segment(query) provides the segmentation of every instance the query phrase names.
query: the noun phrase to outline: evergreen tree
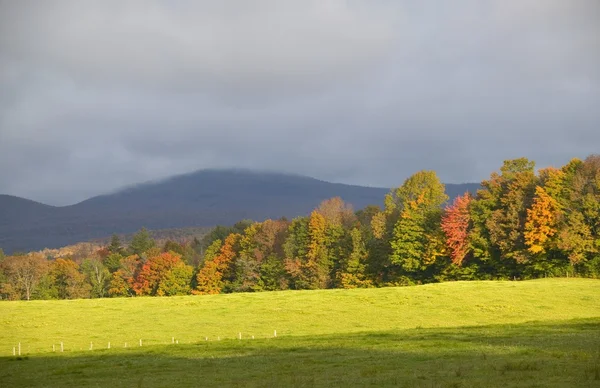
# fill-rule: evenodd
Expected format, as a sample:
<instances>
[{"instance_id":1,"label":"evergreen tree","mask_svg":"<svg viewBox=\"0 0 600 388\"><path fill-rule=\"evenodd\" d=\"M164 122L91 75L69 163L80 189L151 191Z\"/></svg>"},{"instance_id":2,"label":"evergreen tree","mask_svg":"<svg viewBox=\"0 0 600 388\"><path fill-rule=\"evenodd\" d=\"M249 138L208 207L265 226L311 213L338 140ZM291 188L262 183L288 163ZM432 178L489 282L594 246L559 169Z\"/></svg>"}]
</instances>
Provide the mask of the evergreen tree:
<instances>
[{"instance_id":1,"label":"evergreen tree","mask_svg":"<svg viewBox=\"0 0 600 388\"><path fill-rule=\"evenodd\" d=\"M151 237L147 229L143 228L134 235L130 244L129 249L131 254L135 254L142 257L144 253L151 249L155 247L156 243Z\"/></svg>"},{"instance_id":2,"label":"evergreen tree","mask_svg":"<svg viewBox=\"0 0 600 388\"><path fill-rule=\"evenodd\" d=\"M119 235L113 234L111 238L111 241L108 247L108 251L113 254L117 254L121 255L123 252L123 250L121 242L118 236Z\"/></svg>"}]
</instances>

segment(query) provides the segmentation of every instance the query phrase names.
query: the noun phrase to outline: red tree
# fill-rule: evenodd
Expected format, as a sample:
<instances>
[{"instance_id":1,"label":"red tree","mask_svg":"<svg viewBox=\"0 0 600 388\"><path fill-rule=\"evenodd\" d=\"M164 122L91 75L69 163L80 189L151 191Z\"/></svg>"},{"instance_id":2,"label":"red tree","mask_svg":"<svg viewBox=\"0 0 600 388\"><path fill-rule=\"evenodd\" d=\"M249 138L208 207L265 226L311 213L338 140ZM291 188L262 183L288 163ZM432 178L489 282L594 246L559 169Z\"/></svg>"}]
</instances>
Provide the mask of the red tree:
<instances>
[{"instance_id":1,"label":"red tree","mask_svg":"<svg viewBox=\"0 0 600 388\"><path fill-rule=\"evenodd\" d=\"M192 293L199 294L216 294L220 293L224 285L224 276L237 254L235 247L242 235L234 233L227 236L223 245L220 249L219 254L211 260L206 261L204 265L197 274L196 278L197 282L197 289Z\"/></svg>"},{"instance_id":2,"label":"red tree","mask_svg":"<svg viewBox=\"0 0 600 388\"><path fill-rule=\"evenodd\" d=\"M460 265L469 251L468 236L468 231L470 222L469 205L471 201L471 197L468 192L463 195L456 198L451 206L446 207L441 223L441 227L446 236L446 244L450 251L451 260L455 264Z\"/></svg>"},{"instance_id":3,"label":"red tree","mask_svg":"<svg viewBox=\"0 0 600 388\"><path fill-rule=\"evenodd\" d=\"M166 252L149 258L138 273L133 284L133 289L137 295L155 295L159 287L161 282L175 266L184 264L181 259L181 256L172 252Z\"/></svg>"}]
</instances>

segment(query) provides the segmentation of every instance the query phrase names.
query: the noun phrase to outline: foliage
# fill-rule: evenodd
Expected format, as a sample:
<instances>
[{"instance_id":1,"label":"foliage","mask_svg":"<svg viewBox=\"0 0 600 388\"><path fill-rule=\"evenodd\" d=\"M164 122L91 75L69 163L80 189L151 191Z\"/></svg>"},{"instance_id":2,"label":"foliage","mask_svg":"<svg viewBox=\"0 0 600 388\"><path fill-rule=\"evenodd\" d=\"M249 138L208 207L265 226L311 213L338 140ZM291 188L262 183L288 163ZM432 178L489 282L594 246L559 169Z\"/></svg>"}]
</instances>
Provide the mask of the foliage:
<instances>
[{"instance_id":1,"label":"foliage","mask_svg":"<svg viewBox=\"0 0 600 388\"><path fill-rule=\"evenodd\" d=\"M186 266L181 260L181 256L171 252L166 252L148 258L137 274L133 283L132 287L136 295L156 295L160 296L165 295L165 291L177 293L181 284L180 271L175 274L171 273L176 266ZM189 283L192 274L190 270L190 278L184 280ZM168 285L161 284L168 278Z\"/></svg>"},{"instance_id":2,"label":"foliage","mask_svg":"<svg viewBox=\"0 0 600 388\"><path fill-rule=\"evenodd\" d=\"M110 281L111 274L107 268L103 264L101 260L94 258L90 259L85 259L80 266L82 273L86 276L86 281L91 287L90 295L94 298L100 298L106 296L108 292L108 288Z\"/></svg>"},{"instance_id":3,"label":"foliage","mask_svg":"<svg viewBox=\"0 0 600 388\"><path fill-rule=\"evenodd\" d=\"M42 253L7 256L0 260L0 298L7 299L63 298L148 295L213 294L217 293L407 285L454 280L525 279L565 276L600 277L600 156L592 155L584 160L574 159L561 168L543 168L536 174L534 162L524 158L505 161L498 171L492 173L475 196L463 195L442 209L448 198L444 186L433 171L418 171L384 197L384 208L370 206L354 213L351 206L338 197L322 201L308 216L259 222L243 220L232 226L218 226L202 238L186 239L176 235L156 242L145 228L135 234L127 251L122 249L119 237L115 235L103 246L83 244L60 250L46 250Z\"/></svg>"},{"instance_id":4,"label":"foliage","mask_svg":"<svg viewBox=\"0 0 600 388\"><path fill-rule=\"evenodd\" d=\"M400 188L393 190L389 197L395 200L388 200L388 205L399 211L399 218L394 226L393 233L390 243L392 249L390 257L392 264L399 266L404 272L415 274L424 270L434 262L441 253L439 234L439 218L441 214L440 207L448 198L444 191L444 186L433 171L421 171L410 177Z\"/></svg>"},{"instance_id":5,"label":"foliage","mask_svg":"<svg viewBox=\"0 0 600 388\"><path fill-rule=\"evenodd\" d=\"M536 193L531 208L527 210L527 220L525 226L524 238L529 250L532 254L544 253L548 248L548 243L551 237L557 233L556 227L559 216L559 210L557 201L545 192L543 187L537 186Z\"/></svg>"},{"instance_id":6,"label":"foliage","mask_svg":"<svg viewBox=\"0 0 600 388\"><path fill-rule=\"evenodd\" d=\"M195 293L202 294L213 294L220 293L226 285L227 275L231 276L231 265L235 258L237 245L241 236L235 233L227 236L217 255L211 260L206 260L202 269L197 273L196 278L197 285Z\"/></svg>"},{"instance_id":7,"label":"foliage","mask_svg":"<svg viewBox=\"0 0 600 388\"><path fill-rule=\"evenodd\" d=\"M49 263L45 258L38 254L31 254L23 256L11 256L7 257L0 263L0 267L5 277L5 283L2 284L2 294L9 299L23 299L30 300L34 294L43 278L48 274L49 268Z\"/></svg>"},{"instance_id":8,"label":"foliage","mask_svg":"<svg viewBox=\"0 0 600 388\"><path fill-rule=\"evenodd\" d=\"M113 234L111 238L111 241L108 247L107 246L108 251L112 254L122 254L123 250L121 242L118 236L119 235Z\"/></svg>"},{"instance_id":9,"label":"foliage","mask_svg":"<svg viewBox=\"0 0 600 388\"><path fill-rule=\"evenodd\" d=\"M451 206L446 207L441 223L441 227L446 237L446 244L450 251L450 256L452 263L460 266L465 257L469 252L469 246L468 237L470 222L469 204L472 198L468 192L463 195L456 198Z\"/></svg>"},{"instance_id":10,"label":"foliage","mask_svg":"<svg viewBox=\"0 0 600 388\"><path fill-rule=\"evenodd\" d=\"M85 277L79 270L79 265L70 259L57 259L50 265L50 274L54 288L55 288L58 298L63 299L71 299L86 298L90 296L91 286L85 282Z\"/></svg>"},{"instance_id":11,"label":"foliage","mask_svg":"<svg viewBox=\"0 0 600 388\"><path fill-rule=\"evenodd\" d=\"M147 229L143 227L139 232L134 235L131 242L129 246L129 250L131 254L137 255L141 257L149 250L155 247L155 241L151 237Z\"/></svg>"}]
</instances>

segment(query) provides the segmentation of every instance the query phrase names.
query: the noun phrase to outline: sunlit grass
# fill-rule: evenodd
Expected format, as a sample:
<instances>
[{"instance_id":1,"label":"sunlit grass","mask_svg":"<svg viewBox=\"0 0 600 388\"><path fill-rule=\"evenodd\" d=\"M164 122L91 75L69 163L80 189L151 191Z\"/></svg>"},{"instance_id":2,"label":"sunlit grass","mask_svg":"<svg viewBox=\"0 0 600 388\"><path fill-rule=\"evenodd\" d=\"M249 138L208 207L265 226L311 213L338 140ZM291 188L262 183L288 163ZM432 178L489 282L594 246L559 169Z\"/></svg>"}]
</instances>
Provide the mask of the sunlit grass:
<instances>
[{"instance_id":1,"label":"sunlit grass","mask_svg":"<svg viewBox=\"0 0 600 388\"><path fill-rule=\"evenodd\" d=\"M340 386L389 385L434 387L457 386L600 386L600 281L585 279L545 279L525 282L456 282L413 287L358 290L333 290L204 296L60 301L0 302L0 386ZM21 342L22 358L12 356L12 348ZM61 340L65 348L64 354L58 350ZM180 344L171 344L174 337Z\"/></svg>"}]
</instances>

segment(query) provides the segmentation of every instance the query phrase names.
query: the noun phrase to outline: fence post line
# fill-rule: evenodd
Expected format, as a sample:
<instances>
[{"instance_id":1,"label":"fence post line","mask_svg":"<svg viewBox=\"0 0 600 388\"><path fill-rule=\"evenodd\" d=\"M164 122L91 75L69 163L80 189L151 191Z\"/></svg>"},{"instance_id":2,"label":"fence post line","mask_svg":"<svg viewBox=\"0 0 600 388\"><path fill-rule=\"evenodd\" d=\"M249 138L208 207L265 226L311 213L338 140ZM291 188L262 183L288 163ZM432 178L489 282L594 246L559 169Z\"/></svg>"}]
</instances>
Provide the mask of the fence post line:
<instances>
[{"instance_id":1,"label":"fence post line","mask_svg":"<svg viewBox=\"0 0 600 388\"><path fill-rule=\"evenodd\" d=\"M21 344L19 341L18 346L18 354L20 357L21 353Z\"/></svg>"},{"instance_id":2,"label":"fence post line","mask_svg":"<svg viewBox=\"0 0 600 388\"><path fill-rule=\"evenodd\" d=\"M64 346L62 341L61 340L60 346L61 352L64 352Z\"/></svg>"}]
</instances>

